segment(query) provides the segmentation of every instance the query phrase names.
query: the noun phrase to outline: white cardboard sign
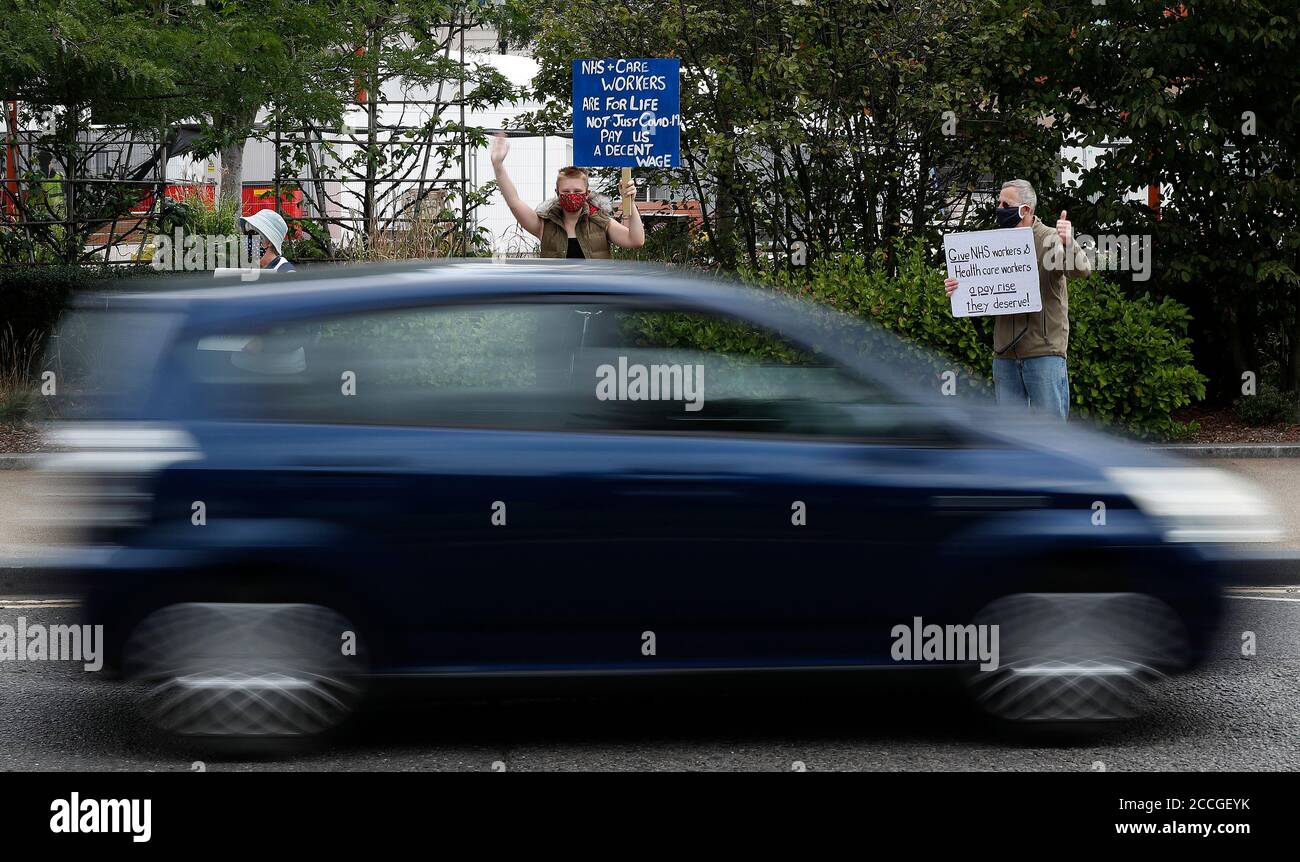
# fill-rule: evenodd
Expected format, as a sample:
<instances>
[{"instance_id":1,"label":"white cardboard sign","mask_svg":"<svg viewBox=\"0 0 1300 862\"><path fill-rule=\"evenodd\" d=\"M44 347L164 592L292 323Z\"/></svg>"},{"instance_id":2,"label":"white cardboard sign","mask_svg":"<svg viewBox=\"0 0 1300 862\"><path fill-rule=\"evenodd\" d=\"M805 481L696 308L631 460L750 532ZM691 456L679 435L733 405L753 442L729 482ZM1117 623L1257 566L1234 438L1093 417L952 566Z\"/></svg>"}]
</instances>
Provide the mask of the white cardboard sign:
<instances>
[{"instance_id":1,"label":"white cardboard sign","mask_svg":"<svg viewBox=\"0 0 1300 862\"><path fill-rule=\"evenodd\" d=\"M952 313L957 317L990 316L1042 311L1039 283L1038 263L1032 227L961 233L944 235L944 248L948 277L958 279L958 287L950 297Z\"/></svg>"}]
</instances>

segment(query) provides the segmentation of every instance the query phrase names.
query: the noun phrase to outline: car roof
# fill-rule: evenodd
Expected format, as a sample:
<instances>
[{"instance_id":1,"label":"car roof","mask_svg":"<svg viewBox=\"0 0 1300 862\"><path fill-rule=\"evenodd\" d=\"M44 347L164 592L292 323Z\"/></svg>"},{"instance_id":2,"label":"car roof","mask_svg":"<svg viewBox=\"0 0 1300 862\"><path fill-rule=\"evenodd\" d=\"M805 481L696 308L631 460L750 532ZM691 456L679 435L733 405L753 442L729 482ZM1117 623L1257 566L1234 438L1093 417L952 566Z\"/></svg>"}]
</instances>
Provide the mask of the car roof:
<instances>
[{"instance_id":1,"label":"car roof","mask_svg":"<svg viewBox=\"0 0 1300 862\"><path fill-rule=\"evenodd\" d=\"M305 265L294 273L259 271L253 281L236 274L215 277L212 273L185 274L150 283L148 290L134 289L140 282L120 282L115 290L86 294L78 299L78 306L97 305L187 309L202 316L206 307L219 305L254 307L263 313L274 308L320 309L380 306L424 299L442 300L507 295L596 294L670 297L680 295L703 299L744 301L745 294L753 291L723 278L657 264L555 259L512 259L468 258L379 264L351 264Z\"/></svg>"}]
</instances>

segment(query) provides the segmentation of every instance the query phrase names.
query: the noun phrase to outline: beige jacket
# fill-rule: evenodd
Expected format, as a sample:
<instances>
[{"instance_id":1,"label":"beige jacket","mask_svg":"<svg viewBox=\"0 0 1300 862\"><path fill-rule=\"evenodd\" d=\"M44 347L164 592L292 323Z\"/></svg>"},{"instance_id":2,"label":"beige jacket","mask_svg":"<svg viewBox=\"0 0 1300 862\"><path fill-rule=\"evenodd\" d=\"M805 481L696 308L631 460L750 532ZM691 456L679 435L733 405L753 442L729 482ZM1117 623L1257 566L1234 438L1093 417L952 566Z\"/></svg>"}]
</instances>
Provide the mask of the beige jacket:
<instances>
[{"instance_id":1,"label":"beige jacket","mask_svg":"<svg viewBox=\"0 0 1300 862\"><path fill-rule=\"evenodd\" d=\"M611 217L605 197L592 193L589 198L595 209L589 208L580 215L575 227L575 234L585 257L589 259L607 259L611 257L606 229ZM568 235L563 223L563 212L557 197L548 200L535 211L542 220L542 230L539 253L542 258L566 258L568 246Z\"/></svg>"},{"instance_id":2,"label":"beige jacket","mask_svg":"<svg viewBox=\"0 0 1300 862\"><path fill-rule=\"evenodd\" d=\"M1092 271L1089 262L1076 239L1068 248L1063 246L1054 226L1048 226L1035 216L1032 227L1037 249L1042 311L999 316L995 320L993 346L995 358L1025 358L1067 355L1069 332L1067 279L1086 277Z\"/></svg>"}]
</instances>

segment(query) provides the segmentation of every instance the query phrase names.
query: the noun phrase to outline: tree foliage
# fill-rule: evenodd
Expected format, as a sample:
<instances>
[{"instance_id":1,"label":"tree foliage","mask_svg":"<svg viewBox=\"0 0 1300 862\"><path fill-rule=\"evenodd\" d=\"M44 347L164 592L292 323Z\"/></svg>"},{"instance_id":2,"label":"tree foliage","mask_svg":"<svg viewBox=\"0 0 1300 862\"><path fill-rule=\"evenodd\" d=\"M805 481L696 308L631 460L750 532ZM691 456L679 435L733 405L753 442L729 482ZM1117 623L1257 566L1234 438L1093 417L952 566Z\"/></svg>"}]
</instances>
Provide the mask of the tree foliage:
<instances>
[{"instance_id":1,"label":"tree foliage","mask_svg":"<svg viewBox=\"0 0 1300 862\"><path fill-rule=\"evenodd\" d=\"M1030 28L1030 70L1056 81L1073 142L1106 147L1074 192L1079 220L1116 233L1153 236L1153 291L1187 302L1195 317L1198 360L1218 378L1220 394L1235 394L1243 371L1250 370L1293 388L1300 386L1300 191L1296 169L1300 146L1300 3L1265 0L1139 0L1095 6L1088 0L1022 2ZM1128 196L1153 185L1161 189L1158 209Z\"/></svg>"},{"instance_id":2,"label":"tree foliage","mask_svg":"<svg viewBox=\"0 0 1300 862\"><path fill-rule=\"evenodd\" d=\"M704 227L713 261L723 267L754 266L773 252L783 260L797 241L814 257L851 248L867 255L879 247L891 255L897 237L923 235L936 240L939 220L955 228L988 222L987 212L971 209L972 197L1001 177L1022 176L1042 183L1054 176L1062 131L1038 122L1050 95L1005 64L1027 26L1022 19L998 15L999 5L982 0L929 4L860 0L820 3L791 0L685 2L681 0L610 3L599 0L511 0L515 32L529 39L542 67L535 88L553 103L525 120L535 128L552 131L568 128L572 58L609 56L674 56L682 61L683 169L673 179L691 196L705 202Z\"/></svg>"},{"instance_id":3,"label":"tree foliage","mask_svg":"<svg viewBox=\"0 0 1300 862\"><path fill-rule=\"evenodd\" d=\"M362 182L359 207L364 225L373 226L384 179L437 179L461 158L460 146L445 143L466 134L470 147L484 140L482 130L460 128L459 113L448 110L464 103L468 109L498 104L516 95L509 82L492 67L450 50L454 35L497 14L490 0L210 0L200 4L155 0L0 0L0 98L20 101L25 129L37 118L49 117L47 131L39 136L35 147L48 156L44 174L25 178L24 221L49 222L26 232L65 262L83 258L86 238L98 221L123 213L145 194L122 169L99 185L66 181L89 175L97 150L91 128L112 125L153 138L164 161L182 123L197 125L198 136L185 145L194 156L221 154L223 195L230 206L239 206L244 145L249 138L270 140L278 128L300 136L281 153L290 175L316 157L311 175ZM437 93L414 132L396 141L377 116L391 102L415 90ZM360 106L370 117L365 129L349 131L344 118ZM330 159L328 135L356 148L346 156ZM407 167L421 147L436 151L413 173ZM315 200L322 213L327 209L319 183ZM457 198L465 192L454 185L445 197Z\"/></svg>"}]
</instances>

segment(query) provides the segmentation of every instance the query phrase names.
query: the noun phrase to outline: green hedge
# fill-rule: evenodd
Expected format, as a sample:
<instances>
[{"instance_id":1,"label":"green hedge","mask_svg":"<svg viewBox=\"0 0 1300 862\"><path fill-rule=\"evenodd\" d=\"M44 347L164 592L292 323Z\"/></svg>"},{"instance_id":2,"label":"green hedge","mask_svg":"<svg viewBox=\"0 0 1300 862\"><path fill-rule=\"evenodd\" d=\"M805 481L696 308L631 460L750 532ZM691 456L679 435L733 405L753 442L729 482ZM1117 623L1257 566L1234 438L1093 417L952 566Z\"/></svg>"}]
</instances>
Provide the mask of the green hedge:
<instances>
[{"instance_id":1,"label":"green hedge","mask_svg":"<svg viewBox=\"0 0 1300 862\"><path fill-rule=\"evenodd\" d=\"M1072 412L1147 438L1178 438L1196 429L1171 419L1171 412L1205 396L1206 378L1193 367L1187 308L1172 300L1154 301L1149 296L1129 297L1116 285L1094 274L1088 280L1071 282L1069 366ZM891 279L883 272L883 254L869 260L852 254L822 258L806 271L766 277L777 286L873 320L886 328L939 353L987 380L992 375L991 320L987 318L953 318L943 287L944 271L929 264L924 248L919 244L900 250L897 275Z\"/></svg>"},{"instance_id":2,"label":"green hedge","mask_svg":"<svg viewBox=\"0 0 1300 862\"><path fill-rule=\"evenodd\" d=\"M97 266L52 265L36 266L0 267L0 329L11 328L15 337L26 338L33 332L42 338L53 328L74 293L80 291L133 286L132 280L138 277L153 277L159 274L146 265Z\"/></svg>"},{"instance_id":3,"label":"green hedge","mask_svg":"<svg viewBox=\"0 0 1300 862\"><path fill-rule=\"evenodd\" d=\"M95 270L70 265L15 268L0 268L0 327L10 326L17 337L26 337L31 333L46 334L54 325L74 291L90 287L95 279Z\"/></svg>"}]
</instances>

